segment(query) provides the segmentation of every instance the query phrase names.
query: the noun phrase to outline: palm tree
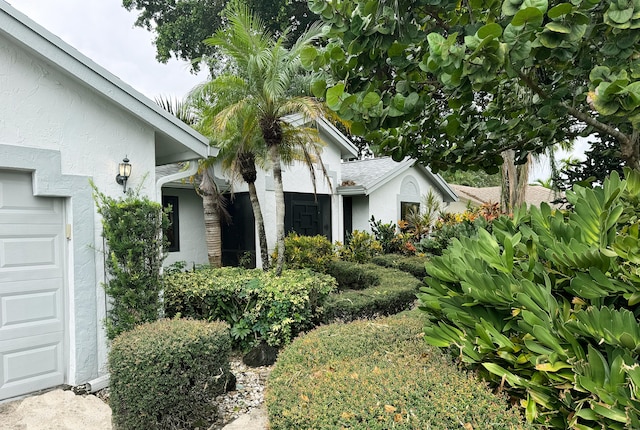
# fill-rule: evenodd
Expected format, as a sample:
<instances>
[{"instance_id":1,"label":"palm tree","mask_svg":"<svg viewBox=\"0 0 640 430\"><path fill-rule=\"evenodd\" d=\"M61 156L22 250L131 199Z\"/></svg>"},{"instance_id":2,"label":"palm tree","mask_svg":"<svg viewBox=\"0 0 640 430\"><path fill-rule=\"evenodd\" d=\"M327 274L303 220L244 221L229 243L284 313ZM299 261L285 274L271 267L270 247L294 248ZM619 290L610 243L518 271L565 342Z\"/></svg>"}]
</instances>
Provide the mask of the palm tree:
<instances>
[{"instance_id":1,"label":"palm tree","mask_svg":"<svg viewBox=\"0 0 640 430\"><path fill-rule=\"evenodd\" d=\"M214 119L229 102L236 99L239 95L236 91L242 84L235 76L223 75L195 88L188 96L188 103L198 114L199 119L197 129L212 139L215 135L215 145L220 151L216 159L221 161L222 167L231 174L232 181L239 177L247 184L255 222L257 227L262 265L263 270L268 270L270 265L267 241L262 212L255 184L257 177L257 171L256 162L262 165L265 158L264 150L265 146L255 120L246 113L238 111L235 117L222 127L216 127Z\"/></svg>"},{"instance_id":2,"label":"palm tree","mask_svg":"<svg viewBox=\"0 0 640 430\"><path fill-rule=\"evenodd\" d=\"M276 204L276 248L277 254L276 273L280 275L284 262L284 216L285 212L282 170L283 155L291 155L296 152L292 149L300 143L307 142L310 136L305 127L296 127L286 121L285 117L294 114L301 114L305 119L314 120L322 114L322 104L315 99L304 95L292 95L290 91L293 83L302 70L300 59L301 51L319 38L323 34L319 25L311 26L289 49L285 48L287 32L277 39L268 33L263 23L249 11L246 5L235 4L225 13L229 25L204 42L215 46L232 61L236 79L228 79L227 83L235 85L227 91L234 96L226 107L215 116L215 123L219 130L225 130L240 113L247 118L253 118L259 128L272 169ZM308 154L307 163L312 159L312 153L304 149L301 155Z\"/></svg>"},{"instance_id":3,"label":"palm tree","mask_svg":"<svg viewBox=\"0 0 640 430\"><path fill-rule=\"evenodd\" d=\"M199 184L195 188L196 193L202 198L204 215L205 231L205 239L209 264L214 267L222 267L222 259L221 220L229 217L226 208L226 200L216 185L212 168L214 158L200 160L197 176L190 180L195 184ZM156 99L156 103L165 110L192 127L197 128L198 116L189 104L177 99L169 99L160 97Z\"/></svg>"}]
</instances>

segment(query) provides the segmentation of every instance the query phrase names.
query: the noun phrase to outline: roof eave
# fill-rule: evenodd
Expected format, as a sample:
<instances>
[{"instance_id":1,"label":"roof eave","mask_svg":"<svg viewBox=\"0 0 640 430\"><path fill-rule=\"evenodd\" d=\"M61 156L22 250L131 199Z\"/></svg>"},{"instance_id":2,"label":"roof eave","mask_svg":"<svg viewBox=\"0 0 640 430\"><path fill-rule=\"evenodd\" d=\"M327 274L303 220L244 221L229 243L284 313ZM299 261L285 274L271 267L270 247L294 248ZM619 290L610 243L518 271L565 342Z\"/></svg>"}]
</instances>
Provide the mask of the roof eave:
<instances>
[{"instance_id":1,"label":"roof eave","mask_svg":"<svg viewBox=\"0 0 640 430\"><path fill-rule=\"evenodd\" d=\"M208 139L161 108L145 96L53 34L39 25L4 1L0 1L0 32L24 49L73 77L79 82L115 103L161 134L165 136L165 144L177 147L171 152L189 154L185 159L204 158L209 154Z\"/></svg>"}]
</instances>

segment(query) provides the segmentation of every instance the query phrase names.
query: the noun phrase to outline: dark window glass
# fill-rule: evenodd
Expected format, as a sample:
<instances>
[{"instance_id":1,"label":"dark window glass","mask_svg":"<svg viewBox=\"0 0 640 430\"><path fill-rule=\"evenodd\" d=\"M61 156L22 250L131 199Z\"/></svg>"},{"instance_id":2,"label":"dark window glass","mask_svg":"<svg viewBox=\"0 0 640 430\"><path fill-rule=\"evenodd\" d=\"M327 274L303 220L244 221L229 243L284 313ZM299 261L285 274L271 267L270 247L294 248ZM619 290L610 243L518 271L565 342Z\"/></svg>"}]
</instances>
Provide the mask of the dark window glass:
<instances>
[{"instance_id":1,"label":"dark window glass","mask_svg":"<svg viewBox=\"0 0 640 430\"><path fill-rule=\"evenodd\" d=\"M163 208L170 208L168 214L170 225L165 231L168 242L168 246L167 250L170 252L176 252L180 251L179 232L179 221L178 198L177 196L163 196L162 201Z\"/></svg>"}]
</instances>

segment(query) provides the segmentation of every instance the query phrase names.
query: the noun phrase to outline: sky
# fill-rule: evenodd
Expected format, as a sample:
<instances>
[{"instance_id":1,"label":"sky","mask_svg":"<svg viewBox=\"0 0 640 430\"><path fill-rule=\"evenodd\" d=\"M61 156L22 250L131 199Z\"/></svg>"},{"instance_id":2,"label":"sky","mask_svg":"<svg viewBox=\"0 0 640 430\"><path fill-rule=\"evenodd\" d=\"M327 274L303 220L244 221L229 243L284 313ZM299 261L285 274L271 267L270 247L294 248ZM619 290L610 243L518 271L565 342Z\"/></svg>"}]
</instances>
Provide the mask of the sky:
<instances>
[{"instance_id":1,"label":"sky","mask_svg":"<svg viewBox=\"0 0 640 430\"><path fill-rule=\"evenodd\" d=\"M122 5L121 0L7 0L12 6L115 75L134 88L153 100L158 97L182 99L192 88L207 79L207 73L203 71L196 75L189 73L189 63L173 59L167 64L159 63L155 57L156 52L153 43L153 34L145 29L133 26L137 16L136 11L128 12Z\"/></svg>"},{"instance_id":2,"label":"sky","mask_svg":"<svg viewBox=\"0 0 640 430\"><path fill-rule=\"evenodd\" d=\"M156 51L153 42L153 34L145 29L133 26L138 14L134 11L128 12L122 5L121 0L8 0L11 5L134 88L153 100L159 97L183 99L190 90L207 79L207 73L203 71L196 75L191 74L188 62L171 59L168 64L159 63L155 58ZM531 183L537 179L546 179L551 175L548 160L543 156L535 164L531 172ZM572 156L583 157L583 151L588 145L583 141L577 143Z\"/></svg>"}]
</instances>

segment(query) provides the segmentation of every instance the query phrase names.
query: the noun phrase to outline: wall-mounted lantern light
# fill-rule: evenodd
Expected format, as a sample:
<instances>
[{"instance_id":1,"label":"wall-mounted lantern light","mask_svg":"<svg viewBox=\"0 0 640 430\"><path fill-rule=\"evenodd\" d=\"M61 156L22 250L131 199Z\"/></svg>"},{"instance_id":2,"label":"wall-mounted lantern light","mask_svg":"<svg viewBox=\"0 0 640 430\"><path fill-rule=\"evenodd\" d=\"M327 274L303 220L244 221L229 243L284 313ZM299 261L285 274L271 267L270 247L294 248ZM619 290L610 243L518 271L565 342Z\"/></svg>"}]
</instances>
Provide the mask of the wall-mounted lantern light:
<instances>
[{"instance_id":1,"label":"wall-mounted lantern light","mask_svg":"<svg viewBox=\"0 0 640 430\"><path fill-rule=\"evenodd\" d=\"M116 177L116 182L121 185L123 185L123 192L126 193L126 189L127 181L131 174L131 163L130 165L129 160L126 156L121 164L119 162L119 171Z\"/></svg>"}]
</instances>

